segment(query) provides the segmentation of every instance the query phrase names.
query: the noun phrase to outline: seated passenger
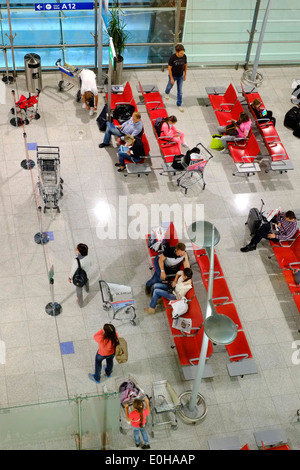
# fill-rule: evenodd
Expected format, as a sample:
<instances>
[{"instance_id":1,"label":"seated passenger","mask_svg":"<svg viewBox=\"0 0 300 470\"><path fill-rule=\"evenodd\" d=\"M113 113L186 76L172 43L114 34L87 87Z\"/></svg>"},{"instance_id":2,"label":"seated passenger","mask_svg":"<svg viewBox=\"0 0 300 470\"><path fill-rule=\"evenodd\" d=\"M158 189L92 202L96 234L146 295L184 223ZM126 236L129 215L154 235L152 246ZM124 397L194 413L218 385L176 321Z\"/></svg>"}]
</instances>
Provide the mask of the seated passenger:
<instances>
[{"instance_id":1,"label":"seated passenger","mask_svg":"<svg viewBox=\"0 0 300 470\"><path fill-rule=\"evenodd\" d=\"M141 120L141 114L138 112L134 112L129 120L125 121L122 125L115 126L113 122L107 121L106 130L103 141L99 146L99 149L110 145L111 135L114 135L118 137L122 137L128 134L135 136L139 136L143 131L143 124Z\"/></svg>"},{"instance_id":2,"label":"seated passenger","mask_svg":"<svg viewBox=\"0 0 300 470\"><path fill-rule=\"evenodd\" d=\"M166 280L167 275L173 274L175 275L179 268L182 263L184 268L189 268L190 266L189 260L186 251L186 247L184 243L180 242L174 247L167 246L164 250L162 254L155 257L153 262L155 271L151 279L147 281L145 291L147 295L151 294L151 287L156 283L160 283Z\"/></svg>"},{"instance_id":3,"label":"seated passenger","mask_svg":"<svg viewBox=\"0 0 300 470\"><path fill-rule=\"evenodd\" d=\"M241 112L238 121L232 120L230 125L224 126L218 126L218 132L221 134L226 134L221 136L221 141L224 147L221 153L229 153L228 146L228 142L234 142L248 137L252 124L251 120L246 112Z\"/></svg>"},{"instance_id":4,"label":"seated passenger","mask_svg":"<svg viewBox=\"0 0 300 470\"><path fill-rule=\"evenodd\" d=\"M177 130L174 125L177 121L177 119L175 116L171 115L171 116L162 119L161 129L159 138L160 137L167 137L176 144L177 144L178 148L178 154L181 154L181 145L185 147L189 147L188 146L184 141L184 133Z\"/></svg>"},{"instance_id":5,"label":"seated passenger","mask_svg":"<svg viewBox=\"0 0 300 470\"><path fill-rule=\"evenodd\" d=\"M254 99L251 105L252 108L257 118L258 120L259 118L259 123L263 123L271 121L275 127L276 124L276 120L274 116L273 118L273 114L271 110L267 110L261 107L262 103L261 102L257 97L256 99Z\"/></svg>"},{"instance_id":6,"label":"seated passenger","mask_svg":"<svg viewBox=\"0 0 300 470\"><path fill-rule=\"evenodd\" d=\"M149 314L155 313L155 309L158 299L162 297L168 300L178 300L185 296L192 287L192 277L193 273L191 268L184 268L183 271L178 271L173 282L171 284L172 292L169 292L169 287L168 283L164 282L156 283L153 286L153 290L152 297L149 308L145 308L144 311Z\"/></svg>"},{"instance_id":7,"label":"seated passenger","mask_svg":"<svg viewBox=\"0 0 300 470\"><path fill-rule=\"evenodd\" d=\"M142 141L139 137L135 137L131 135L124 136L125 146L120 146L118 152L119 162L114 165L118 167L118 172L124 171L125 167L125 159L131 160L133 162L137 163L145 156L145 152L144 147ZM129 149L125 153L124 149L125 147Z\"/></svg>"},{"instance_id":8,"label":"seated passenger","mask_svg":"<svg viewBox=\"0 0 300 470\"><path fill-rule=\"evenodd\" d=\"M298 226L295 214L293 211L290 210L286 212L280 212L269 222L267 221L263 223L256 233L252 238L249 244L239 250L245 252L256 250L256 245L260 242L262 238L270 239L274 242L287 240L291 239L296 232L298 228Z\"/></svg>"}]
</instances>

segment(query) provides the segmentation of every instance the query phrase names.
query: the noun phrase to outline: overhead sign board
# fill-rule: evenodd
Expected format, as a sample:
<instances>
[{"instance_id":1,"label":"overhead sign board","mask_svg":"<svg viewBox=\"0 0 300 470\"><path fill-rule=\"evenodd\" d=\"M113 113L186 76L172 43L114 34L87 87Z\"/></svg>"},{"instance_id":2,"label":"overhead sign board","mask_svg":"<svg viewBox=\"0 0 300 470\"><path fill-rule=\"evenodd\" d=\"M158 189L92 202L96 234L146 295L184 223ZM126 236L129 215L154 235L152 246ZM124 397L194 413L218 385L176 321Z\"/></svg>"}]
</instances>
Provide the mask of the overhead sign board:
<instances>
[{"instance_id":1,"label":"overhead sign board","mask_svg":"<svg viewBox=\"0 0 300 470\"><path fill-rule=\"evenodd\" d=\"M90 10L94 8L94 3L92 2L86 2L84 3L35 3L35 11L57 11L61 10L65 11L72 10L72 11L79 10Z\"/></svg>"}]
</instances>

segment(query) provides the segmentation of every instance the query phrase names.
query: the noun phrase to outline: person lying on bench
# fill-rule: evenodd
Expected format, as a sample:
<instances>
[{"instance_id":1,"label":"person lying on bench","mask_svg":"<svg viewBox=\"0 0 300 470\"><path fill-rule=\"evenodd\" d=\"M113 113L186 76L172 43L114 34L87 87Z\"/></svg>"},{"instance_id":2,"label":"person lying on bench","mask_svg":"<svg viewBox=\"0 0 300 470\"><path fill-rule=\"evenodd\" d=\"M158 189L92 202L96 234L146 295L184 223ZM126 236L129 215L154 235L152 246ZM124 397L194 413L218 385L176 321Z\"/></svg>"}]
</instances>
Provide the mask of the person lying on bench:
<instances>
[{"instance_id":1,"label":"person lying on bench","mask_svg":"<svg viewBox=\"0 0 300 470\"><path fill-rule=\"evenodd\" d=\"M184 243L179 242L175 247L166 246L166 247L162 254L155 257L153 263L155 271L151 279L147 281L145 289L146 294L149 295L151 294L151 287L156 283L160 283L163 281L165 281L168 275L175 275L179 268L182 263L184 268L189 268L190 266L189 260L186 251L186 247Z\"/></svg>"},{"instance_id":2,"label":"person lying on bench","mask_svg":"<svg viewBox=\"0 0 300 470\"><path fill-rule=\"evenodd\" d=\"M280 212L269 222L263 223L256 233L252 238L249 244L239 250L245 252L256 250L256 245L260 242L262 238L270 239L274 242L280 241L289 240L293 237L297 230L298 226L295 214L293 211L290 210L286 212Z\"/></svg>"},{"instance_id":3,"label":"person lying on bench","mask_svg":"<svg viewBox=\"0 0 300 470\"><path fill-rule=\"evenodd\" d=\"M138 112L134 112L129 120L125 121L122 125L117 126L112 123L114 122L107 121L106 126L106 130L103 141L99 146L99 149L110 145L111 135L114 135L118 137L122 137L128 134L135 136L141 135L143 131L143 124L141 120L141 114Z\"/></svg>"},{"instance_id":4,"label":"person lying on bench","mask_svg":"<svg viewBox=\"0 0 300 470\"><path fill-rule=\"evenodd\" d=\"M118 152L119 162L114 165L118 167L119 173L125 169L125 159L131 160L133 162L138 163L145 155L144 147L142 142L139 137L135 137L131 135L127 135L123 138L126 144L125 146L120 146Z\"/></svg>"},{"instance_id":5,"label":"person lying on bench","mask_svg":"<svg viewBox=\"0 0 300 470\"><path fill-rule=\"evenodd\" d=\"M188 291L192 288L192 277L193 273L191 268L185 268L181 271L178 271L173 282L170 285L166 282L155 283L153 286L153 292L152 297L149 308L145 308L144 311L149 314L155 313L155 308L158 300L162 297L168 300L179 300L186 295ZM172 290L170 291L170 286Z\"/></svg>"},{"instance_id":6,"label":"person lying on bench","mask_svg":"<svg viewBox=\"0 0 300 470\"><path fill-rule=\"evenodd\" d=\"M256 116L260 123L272 122L275 128L276 123L276 119L273 115L272 111L268 110L265 109L261 107L262 103L261 102L258 98L255 98L252 103L251 106Z\"/></svg>"}]
</instances>

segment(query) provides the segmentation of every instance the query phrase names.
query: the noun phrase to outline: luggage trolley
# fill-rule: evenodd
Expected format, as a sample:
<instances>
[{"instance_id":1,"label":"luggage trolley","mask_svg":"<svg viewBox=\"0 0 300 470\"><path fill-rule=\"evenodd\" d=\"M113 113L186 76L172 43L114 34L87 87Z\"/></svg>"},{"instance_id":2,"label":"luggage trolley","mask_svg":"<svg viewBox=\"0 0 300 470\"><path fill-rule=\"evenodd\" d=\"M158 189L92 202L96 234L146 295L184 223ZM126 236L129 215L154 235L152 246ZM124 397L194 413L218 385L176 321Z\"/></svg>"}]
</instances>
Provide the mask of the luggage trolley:
<instances>
[{"instance_id":1,"label":"luggage trolley","mask_svg":"<svg viewBox=\"0 0 300 470\"><path fill-rule=\"evenodd\" d=\"M121 321L129 319L130 323L135 326L136 326L135 320L136 316L134 304L134 300L132 297L132 290L130 286L122 285L114 283L108 283L103 280L99 280L99 285L102 298L103 305L103 309L108 312L112 312L112 320L119 320Z\"/></svg>"},{"instance_id":2,"label":"luggage trolley","mask_svg":"<svg viewBox=\"0 0 300 470\"><path fill-rule=\"evenodd\" d=\"M147 396L144 391L137 382L133 376L129 374L125 380L123 377L118 377L115 379L116 387L120 395L120 431L122 434L126 434L126 427L130 429L130 423L127 421L125 411L125 405L128 404L129 406L133 404L133 400L137 398L143 400Z\"/></svg>"},{"instance_id":3,"label":"luggage trolley","mask_svg":"<svg viewBox=\"0 0 300 470\"><path fill-rule=\"evenodd\" d=\"M153 382L152 387L152 395L151 400L152 406L151 410L152 418L152 437L154 437L154 429L155 425L164 425L171 424L171 429L176 430L177 428L177 420L176 413L181 407L179 400L176 393L168 381L164 380Z\"/></svg>"},{"instance_id":4,"label":"luggage trolley","mask_svg":"<svg viewBox=\"0 0 300 470\"><path fill-rule=\"evenodd\" d=\"M47 209L56 209L59 213L60 211L58 204L59 199L63 196L63 181L60 175L60 158L59 147L37 146L37 155L38 181L37 186L44 203L44 214Z\"/></svg>"},{"instance_id":5,"label":"luggage trolley","mask_svg":"<svg viewBox=\"0 0 300 470\"><path fill-rule=\"evenodd\" d=\"M64 91L69 90L75 86L78 87L76 98L77 102L79 102L81 98L80 83L80 78L79 76L82 70L76 67L70 65L66 63L63 65L61 65L61 59L58 59L55 64L61 72L61 79L58 84L58 91Z\"/></svg>"},{"instance_id":6,"label":"luggage trolley","mask_svg":"<svg viewBox=\"0 0 300 470\"><path fill-rule=\"evenodd\" d=\"M198 143L195 148L199 149L199 153L194 152L189 155L189 162L184 157L182 160L183 172L181 176L177 179L177 185L181 187L185 190L186 195L188 188L197 183L200 182L202 183L202 188L204 191L206 184L204 178L204 171L206 166L208 162L213 156L202 143Z\"/></svg>"}]
</instances>

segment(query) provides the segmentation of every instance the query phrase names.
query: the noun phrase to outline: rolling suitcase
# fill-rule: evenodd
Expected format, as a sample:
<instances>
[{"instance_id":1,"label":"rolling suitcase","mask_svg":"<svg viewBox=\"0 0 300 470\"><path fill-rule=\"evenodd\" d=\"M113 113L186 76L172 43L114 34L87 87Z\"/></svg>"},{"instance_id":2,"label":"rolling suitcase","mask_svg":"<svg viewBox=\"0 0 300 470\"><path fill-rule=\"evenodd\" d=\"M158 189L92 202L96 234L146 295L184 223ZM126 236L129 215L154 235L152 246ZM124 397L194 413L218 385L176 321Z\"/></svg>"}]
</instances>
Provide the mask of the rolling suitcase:
<instances>
[{"instance_id":1,"label":"rolling suitcase","mask_svg":"<svg viewBox=\"0 0 300 470\"><path fill-rule=\"evenodd\" d=\"M251 236L255 234L260 227L262 223L263 219L262 210L264 205L264 201L262 200L261 199L262 205L260 211L256 208L251 208L248 215L247 221L244 225L248 225L250 232Z\"/></svg>"}]
</instances>

